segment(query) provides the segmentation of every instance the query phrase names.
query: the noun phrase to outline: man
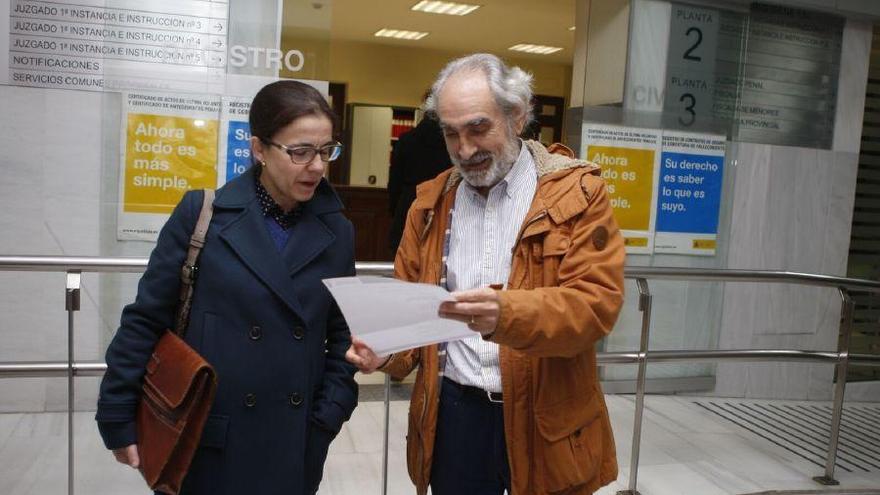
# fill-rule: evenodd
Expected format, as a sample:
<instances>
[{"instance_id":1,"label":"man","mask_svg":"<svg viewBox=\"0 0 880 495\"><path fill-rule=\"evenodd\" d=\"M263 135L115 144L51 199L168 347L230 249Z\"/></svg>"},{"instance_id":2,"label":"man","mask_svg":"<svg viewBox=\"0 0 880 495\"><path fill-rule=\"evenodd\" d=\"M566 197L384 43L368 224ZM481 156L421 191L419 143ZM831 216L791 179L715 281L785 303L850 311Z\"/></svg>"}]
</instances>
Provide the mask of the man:
<instances>
[{"instance_id":1,"label":"man","mask_svg":"<svg viewBox=\"0 0 880 495\"><path fill-rule=\"evenodd\" d=\"M436 111L454 167L419 187L395 262L395 276L404 280L445 285L456 299L439 307L441 316L466 322L476 335L469 339L379 357L356 338L346 357L366 373L378 369L400 378L419 366L409 412L408 469L419 495L426 494L429 484L434 495L460 494L588 494L617 478L616 455L606 406L599 386L594 345L611 331L622 305L624 248L597 166L571 158L571 152L558 144L548 148L517 137L530 117L531 77L518 68L508 68L495 55L479 54L452 61L439 75L426 108Z\"/></svg>"},{"instance_id":2,"label":"man","mask_svg":"<svg viewBox=\"0 0 880 495\"><path fill-rule=\"evenodd\" d=\"M392 221L388 236L391 253L396 253L404 228L407 213L416 196L417 185L434 177L451 166L449 155L446 150L442 131L436 119L426 114L416 127L400 136L392 151L388 184L389 205ZM430 90L425 95L423 101L427 100Z\"/></svg>"}]
</instances>

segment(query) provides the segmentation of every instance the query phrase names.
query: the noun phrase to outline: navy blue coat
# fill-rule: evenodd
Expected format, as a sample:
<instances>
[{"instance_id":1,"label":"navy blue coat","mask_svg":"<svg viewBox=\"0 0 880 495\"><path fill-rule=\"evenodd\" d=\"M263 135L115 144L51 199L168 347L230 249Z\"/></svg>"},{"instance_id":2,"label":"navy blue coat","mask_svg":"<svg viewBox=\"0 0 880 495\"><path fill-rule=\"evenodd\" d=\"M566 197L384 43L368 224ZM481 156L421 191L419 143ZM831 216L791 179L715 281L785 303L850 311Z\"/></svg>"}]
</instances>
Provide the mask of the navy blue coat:
<instances>
[{"instance_id":1,"label":"navy blue coat","mask_svg":"<svg viewBox=\"0 0 880 495\"><path fill-rule=\"evenodd\" d=\"M313 198L307 202L286 246L279 252L269 233L256 196L253 169L218 189L206 243L201 253L186 341L214 366L219 376L215 402L198 450L182 489L184 494L311 494L317 489L329 444L356 406L357 392L353 368L343 357L351 342L347 325L321 279L354 275L353 226L341 213L342 204L326 180L322 180ZM134 419L144 368L163 329L172 327L178 297L180 269L203 199L203 191L187 192L163 228L139 286L135 302L123 310L120 327L106 352L108 370L101 385L96 420L107 448L116 448L136 442Z\"/></svg>"}]
</instances>

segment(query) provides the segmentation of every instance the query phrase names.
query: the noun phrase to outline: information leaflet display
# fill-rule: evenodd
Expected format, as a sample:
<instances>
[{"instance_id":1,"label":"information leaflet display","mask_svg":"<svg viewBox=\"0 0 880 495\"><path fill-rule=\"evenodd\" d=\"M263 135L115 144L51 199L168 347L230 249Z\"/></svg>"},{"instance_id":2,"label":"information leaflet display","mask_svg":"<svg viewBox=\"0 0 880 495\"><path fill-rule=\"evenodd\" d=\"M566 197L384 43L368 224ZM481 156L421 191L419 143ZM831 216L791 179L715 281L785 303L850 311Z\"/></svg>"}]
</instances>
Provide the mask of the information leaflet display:
<instances>
[{"instance_id":1,"label":"information leaflet display","mask_svg":"<svg viewBox=\"0 0 880 495\"><path fill-rule=\"evenodd\" d=\"M627 253L650 254L653 249L653 238L655 211L654 193L656 186L661 133L655 130L606 125L586 124L583 129L583 148L582 156L602 167L602 173L613 209L615 217L622 231Z\"/></svg>"},{"instance_id":2,"label":"information leaflet display","mask_svg":"<svg viewBox=\"0 0 880 495\"><path fill-rule=\"evenodd\" d=\"M220 140L218 163L218 187L243 173L252 163L250 140L251 135L248 120L251 98L233 97L222 97Z\"/></svg>"},{"instance_id":3,"label":"information leaflet display","mask_svg":"<svg viewBox=\"0 0 880 495\"><path fill-rule=\"evenodd\" d=\"M662 137L662 146L659 187L657 198L657 215L654 253L715 255L725 153L725 136L665 131Z\"/></svg>"},{"instance_id":4,"label":"information leaflet display","mask_svg":"<svg viewBox=\"0 0 880 495\"><path fill-rule=\"evenodd\" d=\"M710 256L716 254L725 155L726 139L721 135L650 129L588 123L583 126L583 150L581 156L601 167L615 218L623 234L627 253L636 254L673 254Z\"/></svg>"},{"instance_id":5,"label":"information leaflet display","mask_svg":"<svg viewBox=\"0 0 880 495\"><path fill-rule=\"evenodd\" d=\"M217 187L217 155L218 119L220 108L220 98L203 98L187 95L140 93L123 93L124 104L121 129L122 154L120 164L119 218L117 236L121 240L156 240L159 231L185 192L196 189Z\"/></svg>"},{"instance_id":6,"label":"information leaflet display","mask_svg":"<svg viewBox=\"0 0 880 495\"><path fill-rule=\"evenodd\" d=\"M93 90L139 88L184 91L204 90L211 80L222 87L227 60L228 0L77 0L61 3L53 1L25 0L7 0L9 16L8 33L0 33L0 39L8 40L8 65L4 74L0 73L0 83L36 87Z\"/></svg>"}]
</instances>

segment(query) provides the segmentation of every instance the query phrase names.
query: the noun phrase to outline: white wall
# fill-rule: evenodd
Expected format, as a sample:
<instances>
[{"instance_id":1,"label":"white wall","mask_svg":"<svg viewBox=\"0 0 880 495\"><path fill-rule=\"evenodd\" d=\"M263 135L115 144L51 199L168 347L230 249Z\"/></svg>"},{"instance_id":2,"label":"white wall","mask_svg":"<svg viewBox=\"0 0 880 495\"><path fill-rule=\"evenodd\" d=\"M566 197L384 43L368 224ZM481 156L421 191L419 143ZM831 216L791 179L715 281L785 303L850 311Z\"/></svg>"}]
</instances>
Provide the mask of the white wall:
<instances>
[{"instance_id":1,"label":"white wall","mask_svg":"<svg viewBox=\"0 0 880 495\"><path fill-rule=\"evenodd\" d=\"M0 147L9 151L0 158L4 175L0 197L0 254L100 255L101 245L104 198L102 192L104 155L102 142L104 94L93 92L37 89L0 86L0 108L4 108L4 126L8 131L0 134ZM0 306L3 344L0 348L0 361L37 361L66 359L66 314L64 310L64 274L14 273L0 273ZM63 379L0 379L0 411L60 408L65 392ZM110 329L101 322L96 308L102 299L100 285L95 277L86 276L75 342L78 359L97 359L100 353L101 335ZM94 403L94 393L83 394L83 401ZM83 388L94 389L94 383L83 383ZM115 212L115 204L110 204L108 209Z\"/></svg>"}]
</instances>

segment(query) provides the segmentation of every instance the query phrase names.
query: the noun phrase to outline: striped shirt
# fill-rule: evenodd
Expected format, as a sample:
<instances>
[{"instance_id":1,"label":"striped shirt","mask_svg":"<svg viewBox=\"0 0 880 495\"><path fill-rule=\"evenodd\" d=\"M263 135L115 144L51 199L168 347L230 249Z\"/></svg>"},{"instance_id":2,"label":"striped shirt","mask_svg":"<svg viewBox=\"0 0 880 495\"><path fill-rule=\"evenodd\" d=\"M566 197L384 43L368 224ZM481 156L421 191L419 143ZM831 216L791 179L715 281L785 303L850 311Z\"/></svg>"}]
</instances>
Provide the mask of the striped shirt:
<instances>
[{"instance_id":1,"label":"striped shirt","mask_svg":"<svg viewBox=\"0 0 880 495\"><path fill-rule=\"evenodd\" d=\"M491 284L506 284L510 273L512 258L512 249L521 226L532 202L537 186L537 171L532 157L526 146L521 144L520 154L508 174L491 189L486 198L463 180L456 192L447 265L447 286L449 290L462 290L487 286ZM449 343L447 349L447 360L444 375L457 383L476 387L493 392L502 392L498 348L497 344L483 340L478 333L472 337Z\"/></svg>"}]
</instances>

